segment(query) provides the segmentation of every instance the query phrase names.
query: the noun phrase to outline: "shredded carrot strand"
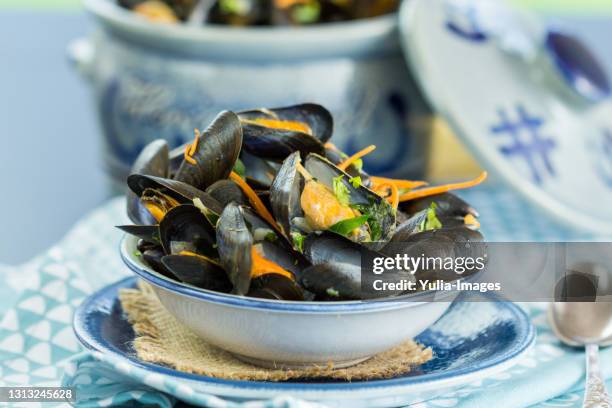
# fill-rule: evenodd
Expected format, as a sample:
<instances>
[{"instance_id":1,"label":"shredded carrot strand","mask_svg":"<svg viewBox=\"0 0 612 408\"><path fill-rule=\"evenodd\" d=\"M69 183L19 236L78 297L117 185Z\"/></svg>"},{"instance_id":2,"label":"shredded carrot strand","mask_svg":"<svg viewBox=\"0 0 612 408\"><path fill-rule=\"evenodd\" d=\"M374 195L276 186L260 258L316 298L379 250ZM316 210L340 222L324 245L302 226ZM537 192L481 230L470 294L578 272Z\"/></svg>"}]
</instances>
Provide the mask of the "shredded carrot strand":
<instances>
[{"instance_id":1,"label":"shredded carrot strand","mask_svg":"<svg viewBox=\"0 0 612 408\"><path fill-rule=\"evenodd\" d=\"M236 183L243 191L255 209L262 217L279 232L282 233L280 228L268 210L252 188L236 173L232 171L230 174L230 179Z\"/></svg>"},{"instance_id":2,"label":"shredded carrot strand","mask_svg":"<svg viewBox=\"0 0 612 408\"><path fill-rule=\"evenodd\" d=\"M453 190L465 189L481 184L487 177L487 173L488 172L484 171L475 179L463 182L455 183L450 184L419 189L409 192L404 194L399 197L399 202L402 202L425 197L433 195L439 194Z\"/></svg>"},{"instance_id":3,"label":"shredded carrot strand","mask_svg":"<svg viewBox=\"0 0 612 408\"><path fill-rule=\"evenodd\" d=\"M219 262L218 261L203 255L190 251L186 250L178 251L178 255L185 256L190 256L198 258L218 266L221 266Z\"/></svg>"},{"instance_id":4,"label":"shredded carrot strand","mask_svg":"<svg viewBox=\"0 0 612 408\"><path fill-rule=\"evenodd\" d=\"M324 144L324 147L328 149L336 150L340 150L331 142L328 142Z\"/></svg>"},{"instance_id":5,"label":"shredded carrot strand","mask_svg":"<svg viewBox=\"0 0 612 408\"><path fill-rule=\"evenodd\" d=\"M374 176L370 176L370 179L374 186L380 184L384 184L388 183L393 184L399 189L411 189L424 186L428 184L428 183L424 181L414 180L410 180L394 179L382 177Z\"/></svg>"},{"instance_id":6,"label":"shredded carrot strand","mask_svg":"<svg viewBox=\"0 0 612 408\"><path fill-rule=\"evenodd\" d=\"M194 129L194 139L193 143L187 145L185 149L184 156L185 161L186 161L193 165L196 165L196 160L192 158L197 148L201 134L199 130L200 129Z\"/></svg>"},{"instance_id":7,"label":"shredded carrot strand","mask_svg":"<svg viewBox=\"0 0 612 408\"><path fill-rule=\"evenodd\" d=\"M389 182L389 183L378 184L375 186L373 191L382 197L384 197L393 207L393 208L397 209L399 202L399 190L397 186L393 183Z\"/></svg>"},{"instance_id":8,"label":"shredded carrot strand","mask_svg":"<svg viewBox=\"0 0 612 408\"><path fill-rule=\"evenodd\" d=\"M352 164L364 156L370 153L377 148L376 147L375 145L370 145L351 156L336 166L342 170L345 170Z\"/></svg>"},{"instance_id":9,"label":"shredded carrot strand","mask_svg":"<svg viewBox=\"0 0 612 408\"><path fill-rule=\"evenodd\" d=\"M251 250L252 263L251 274L251 279L256 278L260 276L273 273L282 275L288 278L293 280L294 278L293 274L286 270L276 263L263 257L257 250L254 245Z\"/></svg>"},{"instance_id":10,"label":"shredded carrot strand","mask_svg":"<svg viewBox=\"0 0 612 408\"><path fill-rule=\"evenodd\" d=\"M270 128L286 130L296 131L312 135L312 131L309 125L301 122L293 121L275 119L259 118L257 119L251 119L253 120L245 119L242 120L243 123L255 124L265 126Z\"/></svg>"}]
</instances>

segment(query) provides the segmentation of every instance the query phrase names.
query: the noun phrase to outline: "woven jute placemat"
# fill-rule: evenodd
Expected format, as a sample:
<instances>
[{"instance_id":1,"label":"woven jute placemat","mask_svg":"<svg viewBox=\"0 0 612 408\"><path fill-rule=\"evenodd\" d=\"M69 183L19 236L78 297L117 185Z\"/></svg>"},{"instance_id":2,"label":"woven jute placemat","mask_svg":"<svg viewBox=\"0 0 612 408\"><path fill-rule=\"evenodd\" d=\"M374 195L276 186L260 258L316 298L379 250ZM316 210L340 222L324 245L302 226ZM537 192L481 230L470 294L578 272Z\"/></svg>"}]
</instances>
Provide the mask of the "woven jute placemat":
<instances>
[{"instance_id":1,"label":"woven jute placemat","mask_svg":"<svg viewBox=\"0 0 612 408\"><path fill-rule=\"evenodd\" d=\"M334 369L333 364L294 370L263 368L242 362L229 353L204 341L170 315L160 302L150 285L140 282L137 289L121 289L119 296L122 307L136 334L133 346L138 358L144 361L165 365L180 371L225 379L263 381L283 381L293 379L311 379L364 380L391 378L408 372L413 368L426 362L432 358L432 351L410 340L392 349L377 355L357 365L346 368Z\"/></svg>"}]
</instances>

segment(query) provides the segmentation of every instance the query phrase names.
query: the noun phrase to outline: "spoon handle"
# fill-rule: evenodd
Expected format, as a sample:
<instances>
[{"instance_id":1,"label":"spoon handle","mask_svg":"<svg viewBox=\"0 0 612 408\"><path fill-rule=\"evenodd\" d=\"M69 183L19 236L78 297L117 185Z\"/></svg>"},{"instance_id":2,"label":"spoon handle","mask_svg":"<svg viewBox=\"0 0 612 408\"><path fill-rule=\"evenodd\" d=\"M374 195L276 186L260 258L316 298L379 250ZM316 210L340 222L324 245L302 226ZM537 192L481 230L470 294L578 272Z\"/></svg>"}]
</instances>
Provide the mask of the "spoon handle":
<instances>
[{"instance_id":1,"label":"spoon handle","mask_svg":"<svg viewBox=\"0 0 612 408\"><path fill-rule=\"evenodd\" d=\"M601 373L599 363L599 349L597 344L588 344L586 347L586 365L587 375L585 392L583 406L585 408L612 408Z\"/></svg>"}]
</instances>

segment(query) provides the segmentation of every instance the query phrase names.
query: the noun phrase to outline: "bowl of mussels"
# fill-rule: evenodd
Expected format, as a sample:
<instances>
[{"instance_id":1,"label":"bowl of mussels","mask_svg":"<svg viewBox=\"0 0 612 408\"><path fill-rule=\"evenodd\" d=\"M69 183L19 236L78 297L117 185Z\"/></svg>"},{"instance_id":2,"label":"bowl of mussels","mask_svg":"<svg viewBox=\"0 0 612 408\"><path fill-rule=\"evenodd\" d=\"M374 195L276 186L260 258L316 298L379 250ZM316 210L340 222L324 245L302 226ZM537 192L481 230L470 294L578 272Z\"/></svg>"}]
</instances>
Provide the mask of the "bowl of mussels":
<instances>
[{"instance_id":1,"label":"bowl of mussels","mask_svg":"<svg viewBox=\"0 0 612 408\"><path fill-rule=\"evenodd\" d=\"M170 313L204 339L246 361L261 365L293 367L332 363L338 367L353 365L419 334L442 315L458 293L437 294L431 290L373 290L362 260L377 257L393 257L399 253L417 257L429 254L446 257L460 256L456 243L462 243L463 251L478 251L478 245L464 245L483 241L475 209L450 191L475 186L484 180L486 172L474 180L432 187L420 180L391 179L366 173L361 159L376 148L372 145L350 156L332 144L333 118L321 105L304 104L288 107L237 112L222 111L203 132L196 129L193 141L171 151L164 140L153 141L142 150L128 178L127 214L134 224L119 226L126 233L120 249L125 263L155 290L161 302ZM396 282L424 278L449 280L468 277L448 276L442 270L425 269L413 271L395 269L384 278Z\"/></svg>"}]
</instances>

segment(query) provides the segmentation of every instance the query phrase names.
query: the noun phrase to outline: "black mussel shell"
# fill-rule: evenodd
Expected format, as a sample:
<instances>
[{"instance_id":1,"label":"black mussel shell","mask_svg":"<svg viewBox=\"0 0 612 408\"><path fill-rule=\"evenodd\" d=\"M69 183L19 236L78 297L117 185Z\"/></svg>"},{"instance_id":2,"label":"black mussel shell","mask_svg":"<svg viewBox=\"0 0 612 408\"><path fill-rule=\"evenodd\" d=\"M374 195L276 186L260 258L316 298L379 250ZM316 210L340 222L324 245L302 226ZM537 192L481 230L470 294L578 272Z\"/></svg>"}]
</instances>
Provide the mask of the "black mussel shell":
<instances>
[{"instance_id":1,"label":"black mussel shell","mask_svg":"<svg viewBox=\"0 0 612 408\"><path fill-rule=\"evenodd\" d=\"M165 276L170 278L175 279L175 275L170 272L165 266L162 262L162 259L165 255L162 248L158 246L155 246L142 251L142 255L143 259L151 268Z\"/></svg>"},{"instance_id":2,"label":"black mussel shell","mask_svg":"<svg viewBox=\"0 0 612 408\"><path fill-rule=\"evenodd\" d=\"M429 209L425 209L414 214L399 224L396 228L393 236L390 241L400 242L407 240L411 236L417 233L421 232L421 227L423 223L427 220L428 210Z\"/></svg>"},{"instance_id":3,"label":"black mussel shell","mask_svg":"<svg viewBox=\"0 0 612 408\"><path fill-rule=\"evenodd\" d=\"M259 298L293 301L304 301L304 293L300 286L294 281L280 274L270 273L258 277L252 280L247 296Z\"/></svg>"},{"instance_id":4,"label":"black mussel shell","mask_svg":"<svg viewBox=\"0 0 612 408\"><path fill-rule=\"evenodd\" d=\"M283 108L267 109L262 109L240 112L239 114L243 127L245 150L256 156L267 159L281 161L293 152L298 151L304 156L310 153L325 154L324 144L331 136L333 129L333 120L331 114L322 106L314 104L303 104ZM310 129L310 133L296 130L284 129L254 122L259 119L299 122L305 125Z\"/></svg>"},{"instance_id":5,"label":"black mussel shell","mask_svg":"<svg viewBox=\"0 0 612 408\"><path fill-rule=\"evenodd\" d=\"M321 233L310 233L305 239L303 245L303 254L309 262L315 265L327 263L334 263L338 262L349 263L357 266L361 265L362 254L372 254L372 251L346 238L330 232L325 232Z\"/></svg>"},{"instance_id":6,"label":"black mussel shell","mask_svg":"<svg viewBox=\"0 0 612 408\"><path fill-rule=\"evenodd\" d=\"M430 208L432 203L436 203L436 214L439 216L449 216L462 217L469 214L478 217L478 212L466 202L453 193L448 192L439 194L400 203L398 209L410 215L414 214L420 211Z\"/></svg>"},{"instance_id":7,"label":"black mussel shell","mask_svg":"<svg viewBox=\"0 0 612 408\"><path fill-rule=\"evenodd\" d=\"M197 163L193 164L184 160L173 178L203 190L219 180L228 178L239 156L243 139L242 128L237 115L229 111L224 111L219 114L202 134L198 141L192 158Z\"/></svg>"},{"instance_id":8,"label":"black mussel shell","mask_svg":"<svg viewBox=\"0 0 612 408\"><path fill-rule=\"evenodd\" d=\"M186 149L190 143L188 142L174 148L169 152L169 171L168 178L174 178L174 176L180 167L184 159L185 148Z\"/></svg>"},{"instance_id":9,"label":"black mussel shell","mask_svg":"<svg viewBox=\"0 0 612 408\"><path fill-rule=\"evenodd\" d=\"M215 244L215 230L203 213L196 206L185 204L173 208L166 214L160 223L159 228L160 240L163 248L166 254L176 254L182 251L187 251L207 256L213 256L217 253L214 248Z\"/></svg>"},{"instance_id":10,"label":"black mussel shell","mask_svg":"<svg viewBox=\"0 0 612 408\"><path fill-rule=\"evenodd\" d=\"M226 273L220 265L204 257L180 255L166 255L161 260L164 266L181 281L201 288L226 293L231 291L232 285Z\"/></svg>"},{"instance_id":11,"label":"black mussel shell","mask_svg":"<svg viewBox=\"0 0 612 408\"><path fill-rule=\"evenodd\" d=\"M350 205L359 209L363 213L363 208L367 208L372 218L367 222L372 226L373 222L377 224L379 235L372 240L375 242L367 243L369 247L376 250L381 248L392 236L394 232L396 224L396 220L395 211L385 199L362 185L355 188L350 181L350 175L338 168L325 158L315 154L310 154L305 161L304 166L309 173L326 186L333 191L333 179L342 176L341 181L350 193L349 198Z\"/></svg>"},{"instance_id":12,"label":"black mussel shell","mask_svg":"<svg viewBox=\"0 0 612 408\"><path fill-rule=\"evenodd\" d=\"M214 198L224 207L231 202L235 202L241 205L250 205L247 198L239 186L231 180L219 180L207 188L206 192Z\"/></svg>"},{"instance_id":13,"label":"black mussel shell","mask_svg":"<svg viewBox=\"0 0 612 408\"><path fill-rule=\"evenodd\" d=\"M463 258L486 258L486 246L484 238L480 232L461 226L462 227L445 228L420 232L413 234L402 240L395 237L380 251L385 255L391 257L407 255L412 258L429 258L441 260ZM437 279L450 280L455 280L468 274L459 275L453 271L441 268L438 262L412 272L420 279L426 278L433 280Z\"/></svg>"},{"instance_id":14,"label":"black mussel shell","mask_svg":"<svg viewBox=\"0 0 612 408\"><path fill-rule=\"evenodd\" d=\"M253 243L253 238L247 227L241 208L235 203L230 203L225 207L217 223L216 234L219 255L223 266L227 273L229 278L233 285L232 293L240 295L244 295L248 292L250 284L250 278L252 263L251 251Z\"/></svg>"},{"instance_id":15,"label":"black mussel shell","mask_svg":"<svg viewBox=\"0 0 612 408\"><path fill-rule=\"evenodd\" d=\"M134 163L129 174L136 174L149 175L161 177L167 177L169 169L169 149L166 141L162 139L157 139L148 144L140 153ZM155 224L156 221L146 208L142 206L138 195L131 191L127 192L127 213L130 220L136 224L146 225Z\"/></svg>"},{"instance_id":16,"label":"black mussel shell","mask_svg":"<svg viewBox=\"0 0 612 408\"><path fill-rule=\"evenodd\" d=\"M140 197L145 189L149 189L156 190L173 198L181 204L192 204L194 199L198 198L205 207L219 215L223 208L219 202L207 193L192 186L186 183L165 178L137 174L129 175L127 182L130 189Z\"/></svg>"},{"instance_id":17,"label":"black mussel shell","mask_svg":"<svg viewBox=\"0 0 612 408\"><path fill-rule=\"evenodd\" d=\"M303 270L300 282L307 290L314 293L320 298L325 298L337 300L356 300L363 299L361 280L361 266L345 263L323 263L311 266Z\"/></svg>"},{"instance_id":18,"label":"black mussel shell","mask_svg":"<svg viewBox=\"0 0 612 408\"><path fill-rule=\"evenodd\" d=\"M158 225L124 225L115 227L129 234L137 237L149 243L156 244L160 244L159 234L159 230Z\"/></svg>"},{"instance_id":19,"label":"black mussel shell","mask_svg":"<svg viewBox=\"0 0 612 408\"><path fill-rule=\"evenodd\" d=\"M303 213L300 203L300 196L304 186L304 178L297 170L297 166L300 162L300 152L295 152L286 158L278 172L270 188L270 201L272 208L272 212L287 237L289 237L292 230L292 220L297 217L302 217Z\"/></svg>"}]
</instances>

